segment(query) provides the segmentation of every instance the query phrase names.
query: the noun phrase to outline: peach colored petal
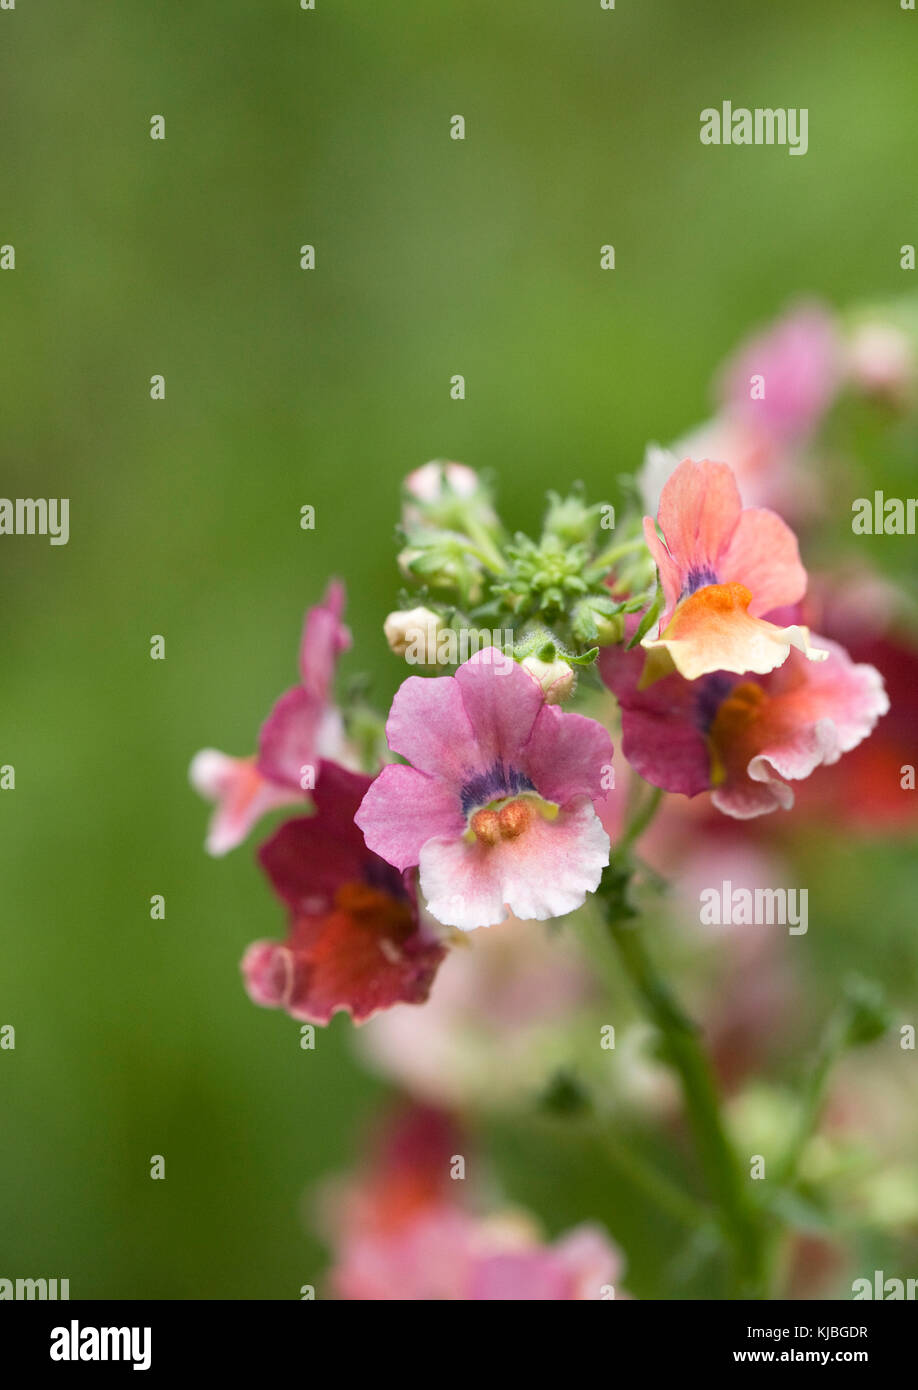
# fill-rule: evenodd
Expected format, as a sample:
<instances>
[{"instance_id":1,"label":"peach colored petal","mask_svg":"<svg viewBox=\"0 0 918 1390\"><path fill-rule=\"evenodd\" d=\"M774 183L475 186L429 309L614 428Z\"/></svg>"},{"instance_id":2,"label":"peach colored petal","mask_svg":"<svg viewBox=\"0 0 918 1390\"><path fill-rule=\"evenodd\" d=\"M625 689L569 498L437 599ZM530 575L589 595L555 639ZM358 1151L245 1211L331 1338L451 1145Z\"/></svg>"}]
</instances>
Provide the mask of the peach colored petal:
<instances>
[{"instance_id":1,"label":"peach colored petal","mask_svg":"<svg viewBox=\"0 0 918 1390\"><path fill-rule=\"evenodd\" d=\"M782 665L793 646L799 648L812 661L824 660L824 652L810 648L807 628L796 626L781 628L749 613L752 594L738 582L704 586L679 604L661 636L646 636L642 644L648 651L666 653L679 673L689 681L717 671L767 673Z\"/></svg>"},{"instance_id":2,"label":"peach colored petal","mask_svg":"<svg viewBox=\"0 0 918 1390\"><path fill-rule=\"evenodd\" d=\"M749 608L751 616L759 617L776 608L798 602L806 591L807 577L799 556L798 540L785 522L774 512L761 508L750 508L742 512L732 537L719 562L719 577L724 584L739 583L749 590L752 596Z\"/></svg>"}]
</instances>

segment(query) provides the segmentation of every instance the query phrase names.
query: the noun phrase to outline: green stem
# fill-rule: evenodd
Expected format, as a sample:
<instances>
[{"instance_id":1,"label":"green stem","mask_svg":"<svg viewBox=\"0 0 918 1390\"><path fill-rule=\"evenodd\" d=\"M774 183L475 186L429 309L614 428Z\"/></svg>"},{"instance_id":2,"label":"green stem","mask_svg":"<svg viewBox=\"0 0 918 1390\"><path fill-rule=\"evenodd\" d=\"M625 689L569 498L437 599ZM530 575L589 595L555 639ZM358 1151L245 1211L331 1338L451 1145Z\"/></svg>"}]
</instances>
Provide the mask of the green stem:
<instances>
[{"instance_id":1,"label":"green stem","mask_svg":"<svg viewBox=\"0 0 918 1390\"><path fill-rule=\"evenodd\" d=\"M643 805L638 805L634 810L616 847L616 854L619 858L630 850L653 820L659 807L663 793L659 787L651 787Z\"/></svg>"},{"instance_id":2,"label":"green stem","mask_svg":"<svg viewBox=\"0 0 918 1390\"><path fill-rule=\"evenodd\" d=\"M724 1125L715 1080L696 1025L690 1019L651 958L646 946L642 928L624 897L632 872L631 849L653 819L662 795L656 787L630 811L627 826L604 876L599 895L605 900L607 927L633 986L663 1038L666 1059L678 1075L703 1171L732 1255L736 1291L740 1297L762 1297L767 1286L769 1242L767 1229L749 1194L744 1173Z\"/></svg>"},{"instance_id":3,"label":"green stem","mask_svg":"<svg viewBox=\"0 0 918 1390\"><path fill-rule=\"evenodd\" d=\"M462 525L465 534L473 543L476 548L473 552L480 561L495 574L500 574L506 571L506 563L501 553L487 529L474 517L467 516L463 518Z\"/></svg>"},{"instance_id":4,"label":"green stem","mask_svg":"<svg viewBox=\"0 0 918 1390\"><path fill-rule=\"evenodd\" d=\"M813 1066L806 1080L800 1100L798 1116L790 1141L779 1164L776 1179L778 1184L784 1186L794 1181L801 1157L808 1142L818 1125L825 1102L829 1078L836 1063L845 1050L850 1028L850 1009L842 1008L830 1018L819 1046Z\"/></svg>"},{"instance_id":5,"label":"green stem","mask_svg":"<svg viewBox=\"0 0 918 1390\"><path fill-rule=\"evenodd\" d=\"M600 574L610 568L619 559L627 555L646 548L646 542L644 537L641 535L629 541L620 543L612 547L595 558L590 565L590 572Z\"/></svg>"},{"instance_id":6,"label":"green stem","mask_svg":"<svg viewBox=\"0 0 918 1390\"><path fill-rule=\"evenodd\" d=\"M694 1229L710 1226L712 1214L705 1206L686 1194L658 1169L621 1142L616 1136L604 1131L600 1137L601 1143L612 1162L632 1185L644 1193L656 1206L670 1215L676 1220Z\"/></svg>"},{"instance_id":7,"label":"green stem","mask_svg":"<svg viewBox=\"0 0 918 1390\"><path fill-rule=\"evenodd\" d=\"M664 1039L667 1059L680 1077L688 1114L711 1195L718 1207L724 1232L731 1246L739 1294L745 1297L761 1296L764 1254L761 1224L745 1190L744 1176L723 1125L715 1083L696 1029L651 961L643 942L641 928L629 921L611 918L608 924L626 971Z\"/></svg>"}]
</instances>

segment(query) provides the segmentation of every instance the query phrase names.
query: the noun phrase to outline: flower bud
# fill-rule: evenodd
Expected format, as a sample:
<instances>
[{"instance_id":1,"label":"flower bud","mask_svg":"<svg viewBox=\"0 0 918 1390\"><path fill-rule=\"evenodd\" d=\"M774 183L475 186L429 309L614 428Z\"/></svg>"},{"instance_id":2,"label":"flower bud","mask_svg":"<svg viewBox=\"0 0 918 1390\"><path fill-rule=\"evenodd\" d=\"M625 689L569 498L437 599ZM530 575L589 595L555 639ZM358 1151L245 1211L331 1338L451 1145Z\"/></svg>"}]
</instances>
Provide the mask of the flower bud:
<instances>
[{"instance_id":1,"label":"flower bud","mask_svg":"<svg viewBox=\"0 0 918 1390\"><path fill-rule=\"evenodd\" d=\"M904 403L914 382L916 369L915 355L907 335L895 325L878 322L869 322L860 325L853 333L848 350L848 369L857 387L866 394L885 398L896 404Z\"/></svg>"},{"instance_id":2,"label":"flower bud","mask_svg":"<svg viewBox=\"0 0 918 1390\"><path fill-rule=\"evenodd\" d=\"M548 662L534 656L524 658L521 664L543 689L547 704L560 704L573 693L575 686L575 673L569 664L560 658Z\"/></svg>"},{"instance_id":3,"label":"flower bud","mask_svg":"<svg viewBox=\"0 0 918 1390\"><path fill-rule=\"evenodd\" d=\"M412 610L396 611L389 614L384 623L384 631L389 647L396 655L403 656L410 664L433 665L437 663L437 649L438 635L443 625L439 616L427 608L419 607Z\"/></svg>"},{"instance_id":4,"label":"flower bud","mask_svg":"<svg viewBox=\"0 0 918 1390\"><path fill-rule=\"evenodd\" d=\"M498 521L492 506L489 490L482 482L475 470L464 464L451 461L433 460L412 472L404 479L402 523L405 528L437 526L464 532L466 522L470 520L489 529L498 526Z\"/></svg>"},{"instance_id":5,"label":"flower bud","mask_svg":"<svg viewBox=\"0 0 918 1390\"><path fill-rule=\"evenodd\" d=\"M457 496L465 498L473 495L479 487L478 475L468 466L458 462L434 460L416 469L405 478L403 487L407 495L420 502L436 502L441 500L446 492L450 491Z\"/></svg>"},{"instance_id":6,"label":"flower bud","mask_svg":"<svg viewBox=\"0 0 918 1390\"><path fill-rule=\"evenodd\" d=\"M607 616L594 611L594 616L598 634L597 641L600 646L606 646L620 643L624 636L624 618L622 614Z\"/></svg>"}]
</instances>

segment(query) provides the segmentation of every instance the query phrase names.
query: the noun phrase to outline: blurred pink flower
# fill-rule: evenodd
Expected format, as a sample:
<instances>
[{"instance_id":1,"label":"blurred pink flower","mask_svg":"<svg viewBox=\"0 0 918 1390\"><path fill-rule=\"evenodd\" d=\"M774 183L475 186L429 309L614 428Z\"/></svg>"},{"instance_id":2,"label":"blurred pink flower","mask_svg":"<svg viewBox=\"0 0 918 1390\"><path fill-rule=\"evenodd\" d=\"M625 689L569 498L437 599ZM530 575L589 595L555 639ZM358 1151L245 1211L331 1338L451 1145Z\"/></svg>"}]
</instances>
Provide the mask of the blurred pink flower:
<instances>
[{"instance_id":1,"label":"blurred pink flower","mask_svg":"<svg viewBox=\"0 0 918 1390\"><path fill-rule=\"evenodd\" d=\"M766 435L783 442L805 438L821 421L839 389L843 376L842 344L833 315L816 302L795 307L741 347L721 371L719 395L728 414L744 420Z\"/></svg>"},{"instance_id":2,"label":"blurred pink flower","mask_svg":"<svg viewBox=\"0 0 918 1390\"><path fill-rule=\"evenodd\" d=\"M845 349L832 313L817 303L807 303L788 312L753 340L743 344L719 372L717 390L719 405L715 415L665 449L656 444L648 447L639 481L647 510L656 511L662 489L680 460L687 457L729 461L747 506L772 508L798 525L811 519L821 508L825 482L811 456L816 433L845 379ZM753 394L752 377L762 377Z\"/></svg>"},{"instance_id":3,"label":"blurred pink flower","mask_svg":"<svg viewBox=\"0 0 918 1390\"><path fill-rule=\"evenodd\" d=\"M541 687L523 668L494 648L486 648L459 667L455 676L407 679L395 696L386 728L390 749L410 760L411 766L391 764L384 768L367 793L356 817L370 848L401 870L418 863L421 887L432 915L445 924L469 930L503 921L509 911L522 919L555 917L573 911L598 884L609 855L609 841L592 804L603 795L602 776L613 755L608 733L597 722L547 704Z\"/></svg>"},{"instance_id":4,"label":"blurred pink flower","mask_svg":"<svg viewBox=\"0 0 918 1390\"><path fill-rule=\"evenodd\" d=\"M575 934L552 932L541 923L511 919L460 942L443 963L428 1003L420 1010L393 1010L372 1020L355 1041L362 1057L414 1095L443 1104L507 1104L542 1088L548 1075L581 1039L577 1028L584 1029L583 1052L592 1059L598 1023L592 1010L601 997L593 967Z\"/></svg>"},{"instance_id":5,"label":"blurred pink flower","mask_svg":"<svg viewBox=\"0 0 918 1390\"><path fill-rule=\"evenodd\" d=\"M578 1227L550 1245L542 1241L528 1216L505 1210L483 1216L465 1200L466 1180L452 1180L450 1174L455 1157L463 1157L463 1139L441 1112L421 1107L400 1114L363 1174L334 1185L326 1192L323 1212L326 1234L335 1256L329 1280L336 1295L345 1300L398 1301L598 1300L615 1296L614 1282L621 1269L621 1256L601 1229L589 1224Z\"/></svg>"}]
</instances>

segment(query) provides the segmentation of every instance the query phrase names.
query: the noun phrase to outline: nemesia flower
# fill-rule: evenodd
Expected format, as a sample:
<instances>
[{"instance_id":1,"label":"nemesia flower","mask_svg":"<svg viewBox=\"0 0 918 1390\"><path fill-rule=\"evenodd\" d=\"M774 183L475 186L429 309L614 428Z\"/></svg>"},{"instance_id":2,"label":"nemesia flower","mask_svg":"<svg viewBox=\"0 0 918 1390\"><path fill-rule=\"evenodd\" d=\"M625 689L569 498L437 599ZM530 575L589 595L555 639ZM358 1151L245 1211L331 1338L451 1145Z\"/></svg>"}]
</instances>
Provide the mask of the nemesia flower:
<instances>
[{"instance_id":1,"label":"nemesia flower","mask_svg":"<svg viewBox=\"0 0 918 1390\"><path fill-rule=\"evenodd\" d=\"M398 1116L366 1171L327 1189L321 1215L335 1257L329 1280L336 1295L345 1300L394 1301L597 1300L610 1297L622 1265L620 1253L599 1226L583 1224L550 1244L543 1243L533 1219L513 1209L481 1214L466 1202L466 1183L451 1181L450 1168L454 1155L463 1153L463 1139L447 1117L433 1108L416 1107Z\"/></svg>"},{"instance_id":2,"label":"nemesia flower","mask_svg":"<svg viewBox=\"0 0 918 1390\"><path fill-rule=\"evenodd\" d=\"M753 339L744 344L721 372L720 389L722 401L729 413L751 421L766 434L785 440L805 437L823 418L842 382L842 345L834 317L818 303L807 303L794 308Z\"/></svg>"},{"instance_id":3,"label":"nemesia flower","mask_svg":"<svg viewBox=\"0 0 918 1390\"><path fill-rule=\"evenodd\" d=\"M204 749L195 754L189 770L189 778L193 787L202 795L216 803L205 841L207 852L214 856L222 856L242 842L260 818L272 810L301 802L302 796L265 778L257 769L255 757L241 758L231 756L214 749Z\"/></svg>"},{"instance_id":4,"label":"nemesia flower","mask_svg":"<svg viewBox=\"0 0 918 1390\"><path fill-rule=\"evenodd\" d=\"M368 849L352 820L371 779L329 763L322 763L315 793L316 815L288 820L259 850L260 861L275 891L290 911L290 927L285 942L259 941L248 948L241 966L248 993L256 1004L283 1008L293 1017L324 1025L336 1010L345 1010L359 1023L394 1003L423 1003L445 952L442 942L420 921L412 882Z\"/></svg>"},{"instance_id":5,"label":"nemesia flower","mask_svg":"<svg viewBox=\"0 0 918 1390\"><path fill-rule=\"evenodd\" d=\"M813 666L796 650L778 671L752 678L721 670L689 682L675 672L642 689L641 657L637 650L605 649L599 656L601 675L622 705L623 754L638 773L653 785L691 797L710 789L715 807L742 820L794 804L794 794L787 782L808 777L820 765L833 763L868 736L889 705L880 675L872 666L854 663L837 643L819 638L826 651L826 662Z\"/></svg>"},{"instance_id":6,"label":"nemesia flower","mask_svg":"<svg viewBox=\"0 0 918 1390\"><path fill-rule=\"evenodd\" d=\"M808 303L791 310L753 340L743 344L718 373L719 404L717 413L666 449L650 444L638 482L648 511L656 512L663 486L681 458L729 459L746 505L772 507L786 518L805 523L819 513L824 498L824 480L808 456L817 430L842 385L845 371L844 350L835 320L828 310L817 303Z\"/></svg>"},{"instance_id":7,"label":"nemesia flower","mask_svg":"<svg viewBox=\"0 0 918 1390\"><path fill-rule=\"evenodd\" d=\"M908 606L903 592L863 567L819 577L807 598L807 614L820 631L844 645L854 661L868 663L879 671L889 698L889 712L874 735L845 759L844 765L820 769L802 789L801 808L804 814L865 834L887 834L912 828L918 818L918 798L903 777L915 763L915 729L918 724L918 644L900 618Z\"/></svg>"},{"instance_id":8,"label":"nemesia flower","mask_svg":"<svg viewBox=\"0 0 918 1390\"><path fill-rule=\"evenodd\" d=\"M205 840L208 852L218 857L241 843L264 813L304 801L304 771L316 767L319 757L348 759L340 716L328 701L337 656L350 645L350 635L340 621L345 601L344 587L334 580L328 587L323 602L307 611L300 650L301 684L279 699L261 730L258 755L239 759L210 748L201 751L193 758L188 775L194 788L217 805Z\"/></svg>"},{"instance_id":9,"label":"nemesia flower","mask_svg":"<svg viewBox=\"0 0 918 1390\"><path fill-rule=\"evenodd\" d=\"M747 419L734 417L722 412L692 429L666 448L654 443L647 446L638 480L640 495L646 512L656 514L664 486L681 461L687 458L728 460L746 506L770 508L796 526L806 525L821 514L825 504L825 485L821 470L807 457L803 449L768 435Z\"/></svg>"},{"instance_id":10,"label":"nemesia flower","mask_svg":"<svg viewBox=\"0 0 918 1390\"><path fill-rule=\"evenodd\" d=\"M594 721L547 704L541 686L515 662L490 646L475 654L451 676L434 678L408 677L395 696L387 724L388 747L410 761L411 766L388 764L370 787L356 817L369 847L399 869L419 864L421 889L434 918L465 931L500 922L511 912L521 919L556 917L575 910L597 886L609 856L609 841L592 804L603 795L602 770L610 764L612 751L608 733Z\"/></svg>"},{"instance_id":11,"label":"nemesia flower","mask_svg":"<svg viewBox=\"0 0 918 1390\"><path fill-rule=\"evenodd\" d=\"M799 601L807 585L794 534L776 514L764 509L743 509L732 472L726 464L685 460L668 480L661 497L658 519L664 539L659 540L652 518L644 517L644 536L659 569L665 603L664 612L655 630L645 636L642 644L651 655L644 678L646 683L675 668L689 681L716 671L767 673L784 663L792 647L800 648L811 661L824 660L824 652L810 648L806 629L798 626L779 627L763 618L772 610Z\"/></svg>"}]
</instances>

